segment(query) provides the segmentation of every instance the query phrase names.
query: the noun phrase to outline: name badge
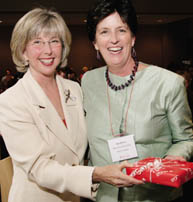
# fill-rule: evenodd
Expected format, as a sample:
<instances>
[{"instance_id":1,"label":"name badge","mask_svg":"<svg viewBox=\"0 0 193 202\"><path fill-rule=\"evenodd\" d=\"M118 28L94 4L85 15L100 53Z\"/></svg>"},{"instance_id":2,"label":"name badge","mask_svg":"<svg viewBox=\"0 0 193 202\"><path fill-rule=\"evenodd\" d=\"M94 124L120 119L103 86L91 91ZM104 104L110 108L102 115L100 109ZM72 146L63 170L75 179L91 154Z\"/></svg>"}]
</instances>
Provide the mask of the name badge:
<instances>
[{"instance_id":1,"label":"name badge","mask_svg":"<svg viewBox=\"0 0 193 202\"><path fill-rule=\"evenodd\" d=\"M109 140L108 139L108 144L110 151L113 163L114 162L120 161L124 160L134 158L138 156L136 148L134 139L134 135L126 135L128 136L124 136L116 138Z\"/></svg>"}]
</instances>

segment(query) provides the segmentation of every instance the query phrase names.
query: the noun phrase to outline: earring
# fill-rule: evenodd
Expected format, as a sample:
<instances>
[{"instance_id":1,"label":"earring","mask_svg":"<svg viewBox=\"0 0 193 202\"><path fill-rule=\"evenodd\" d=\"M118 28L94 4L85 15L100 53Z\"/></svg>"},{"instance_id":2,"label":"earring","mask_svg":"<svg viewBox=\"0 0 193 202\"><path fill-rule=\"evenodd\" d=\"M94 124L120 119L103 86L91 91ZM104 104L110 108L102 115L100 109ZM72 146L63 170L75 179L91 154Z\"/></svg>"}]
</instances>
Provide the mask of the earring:
<instances>
[{"instance_id":1,"label":"earring","mask_svg":"<svg viewBox=\"0 0 193 202\"><path fill-rule=\"evenodd\" d=\"M96 54L97 54L96 58L99 60L101 60L101 58L99 50L96 50Z\"/></svg>"},{"instance_id":2,"label":"earring","mask_svg":"<svg viewBox=\"0 0 193 202\"><path fill-rule=\"evenodd\" d=\"M134 46L132 46L131 50L131 54L132 58L136 59L137 57L137 56Z\"/></svg>"},{"instance_id":3,"label":"earring","mask_svg":"<svg viewBox=\"0 0 193 202\"><path fill-rule=\"evenodd\" d=\"M138 61L136 52L134 46L132 46L131 51L131 55L135 63L135 67L137 68L139 63L139 61Z\"/></svg>"}]
</instances>

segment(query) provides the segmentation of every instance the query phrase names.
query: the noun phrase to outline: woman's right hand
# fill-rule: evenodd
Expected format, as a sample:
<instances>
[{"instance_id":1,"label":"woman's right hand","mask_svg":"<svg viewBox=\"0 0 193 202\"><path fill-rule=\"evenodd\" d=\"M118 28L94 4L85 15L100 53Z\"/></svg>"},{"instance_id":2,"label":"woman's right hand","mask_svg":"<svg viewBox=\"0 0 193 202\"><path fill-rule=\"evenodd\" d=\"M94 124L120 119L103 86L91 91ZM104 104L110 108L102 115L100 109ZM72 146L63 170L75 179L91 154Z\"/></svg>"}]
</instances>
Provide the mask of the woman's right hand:
<instances>
[{"instance_id":1,"label":"woman's right hand","mask_svg":"<svg viewBox=\"0 0 193 202\"><path fill-rule=\"evenodd\" d=\"M140 180L138 180L128 175L123 173L122 170L127 167L131 167L133 165L125 161L119 164L111 165L100 167L95 167L92 178L93 182L103 182L114 185L114 186L119 187L127 187L139 184L144 184L144 182Z\"/></svg>"}]
</instances>

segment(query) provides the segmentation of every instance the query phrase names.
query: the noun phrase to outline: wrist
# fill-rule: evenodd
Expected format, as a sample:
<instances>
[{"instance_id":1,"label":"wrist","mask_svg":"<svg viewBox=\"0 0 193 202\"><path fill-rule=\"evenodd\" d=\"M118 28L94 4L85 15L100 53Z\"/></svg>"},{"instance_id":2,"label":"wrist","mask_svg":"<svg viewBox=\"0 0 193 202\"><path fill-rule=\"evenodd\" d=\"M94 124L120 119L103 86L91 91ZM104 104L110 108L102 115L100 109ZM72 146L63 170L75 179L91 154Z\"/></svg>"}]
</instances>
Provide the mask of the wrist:
<instances>
[{"instance_id":1,"label":"wrist","mask_svg":"<svg viewBox=\"0 0 193 202\"><path fill-rule=\"evenodd\" d=\"M102 171L102 167L95 167L92 175L92 179L93 183L96 183L101 181Z\"/></svg>"}]
</instances>

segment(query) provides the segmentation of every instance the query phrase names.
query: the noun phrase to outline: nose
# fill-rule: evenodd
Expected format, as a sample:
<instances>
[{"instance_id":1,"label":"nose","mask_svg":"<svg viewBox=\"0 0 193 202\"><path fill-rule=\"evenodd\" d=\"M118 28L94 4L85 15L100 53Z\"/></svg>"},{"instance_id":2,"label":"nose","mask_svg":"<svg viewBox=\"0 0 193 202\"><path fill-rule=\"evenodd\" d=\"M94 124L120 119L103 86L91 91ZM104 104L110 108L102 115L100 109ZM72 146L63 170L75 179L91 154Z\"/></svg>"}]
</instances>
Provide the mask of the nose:
<instances>
[{"instance_id":1,"label":"nose","mask_svg":"<svg viewBox=\"0 0 193 202\"><path fill-rule=\"evenodd\" d=\"M119 39L118 40L118 36L116 32L114 33L112 33L111 36L111 43L115 44L118 43Z\"/></svg>"},{"instance_id":2,"label":"nose","mask_svg":"<svg viewBox=\"0 0 193 202\"><path fill-rule=\"evenodd\" d=\"M48 54L51 54L52 52L52 48L50 42L44 42L44 52Z\"/></svg>"}]
</instances>

